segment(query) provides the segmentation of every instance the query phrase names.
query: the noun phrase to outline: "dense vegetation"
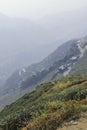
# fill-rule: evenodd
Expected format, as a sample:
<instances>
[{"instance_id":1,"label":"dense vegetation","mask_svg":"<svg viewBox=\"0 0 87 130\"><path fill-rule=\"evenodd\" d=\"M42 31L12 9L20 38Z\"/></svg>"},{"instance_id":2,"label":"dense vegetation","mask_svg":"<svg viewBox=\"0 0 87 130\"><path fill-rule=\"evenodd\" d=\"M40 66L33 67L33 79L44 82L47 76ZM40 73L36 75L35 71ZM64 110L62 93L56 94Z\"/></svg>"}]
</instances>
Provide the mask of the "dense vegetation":
<instances>
[{"instance_id":1,"label":"dense vegetation","mask_svg":"<svg viewBox=\"0 0 87 130\"><path fill-rule=\"evenodd\" d=\"M25 94L22 98L19 99L15 102L10 105L7 105L0 113L0 126L1 130L43 130L55 130L64 122L62 121L69 120L79 118L82 111L84 111L83 112L87 110L87 76L83 77L84 76L67 76L62 78L61 78L53 82L44 83L37 86L35 90L30 93Z\"/></svg>"}]
</instances>

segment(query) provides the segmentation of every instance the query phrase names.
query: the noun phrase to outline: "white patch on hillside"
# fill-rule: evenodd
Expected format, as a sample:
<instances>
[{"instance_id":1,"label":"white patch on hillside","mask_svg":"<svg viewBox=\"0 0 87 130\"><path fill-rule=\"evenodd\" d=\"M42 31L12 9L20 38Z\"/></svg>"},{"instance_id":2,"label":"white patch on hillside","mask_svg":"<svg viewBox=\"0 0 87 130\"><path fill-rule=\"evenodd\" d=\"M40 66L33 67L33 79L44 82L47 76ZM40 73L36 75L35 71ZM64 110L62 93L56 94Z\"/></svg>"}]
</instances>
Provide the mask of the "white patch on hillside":
<instances>
[{"instance_id":1,"label":"white patch on hillside","mask_svg":"<svg viewBox=\"0 0 87 130\"><path fill-rule=\"evenodd\" d=\"M26 69L25 68L21 68L23 69L19 71L19 75L21 76L23 75L21 74L26 72Z\"/></svg>"},{"instance_id":2,"label":"white patch on hillside","mask_svg":"<svg viewBox=\"0 0 87 130\"><path fill-rule=\"evenodd\" d=\"M80 52L80 58L82 58L83 57L85 52L87 49L87 44L83 49L80 44L81 43L80 39L78 42L77 40L78 44L77 45Z\"/></svg>"},{"instance_id":3,"label":"white patch on hillside","mask_svg":"<svg viewBox=\"0 0 87 130\"><path fill-rule=\"evenodd\" d=\"M26 70L24 67L22 70L25 74Z\"/></svg>"},{"instance_id":4,"label":"white patch on hillside","mask_svg":"<svg viewBox=\"0 0 87 130\"><path fill-rule=\"evenodd\" d=\"M68 67L68 70L63 73L63 76L65 76L69 74L72 68L70 67Z\"/></svg>"},{"instance_id":5,"label":"white patch on hillside","mask_svg":"<svg viewBox=\"0 0 87 130\"><path fill-rule=\"evenodd\" d=\"M74 56L70 59L72 60L76 60L78 58Z\"/></svg>"},{"instance_id":6,"label":"white patch on hillside","mask_svg":"<svg viewBox=\"0 0 87 130\"><path fill-rule=\"evenodd\" d=\"M21 71L19 71L19 76L21 76Z\"/></svg>"},{"instance_id":7,"label":"white patch on hillside","mask_svg":"<svg viewBox=\"0 0 87 130\"><path fill-rule=\"evenodd\" d=\"M59 67L59 69L64 70L65 67L63 65Z\"/></svg>"}]
</instances>

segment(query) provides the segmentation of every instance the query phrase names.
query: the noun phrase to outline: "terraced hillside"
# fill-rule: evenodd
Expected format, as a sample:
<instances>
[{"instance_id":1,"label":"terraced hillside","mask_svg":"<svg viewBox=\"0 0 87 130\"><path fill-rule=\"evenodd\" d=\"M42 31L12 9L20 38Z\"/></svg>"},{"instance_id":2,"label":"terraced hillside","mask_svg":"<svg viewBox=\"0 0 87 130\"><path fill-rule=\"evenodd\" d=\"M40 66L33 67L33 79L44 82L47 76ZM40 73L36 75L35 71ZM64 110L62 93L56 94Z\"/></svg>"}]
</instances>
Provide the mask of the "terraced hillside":
<instances>
[{"instance_id":1,"label":"terraced hillside","mask_svg":"<svg viewBox=\"0 0 87 130\"><path fill-rule=\"evenodd\" d=\"M87 76L65 76L67 77L63 77L55 81L50 82L41 84L36 87L36 90L35 90L30 93L25 94L22 98L19 99L15 102L10 105L7 105L0 113L0 126L1 130L45 130L55 130L65 121L74 119L72 120L74 120L80 117L82 112L83 112L87 111Z\"/></svg>"}]
</instances>

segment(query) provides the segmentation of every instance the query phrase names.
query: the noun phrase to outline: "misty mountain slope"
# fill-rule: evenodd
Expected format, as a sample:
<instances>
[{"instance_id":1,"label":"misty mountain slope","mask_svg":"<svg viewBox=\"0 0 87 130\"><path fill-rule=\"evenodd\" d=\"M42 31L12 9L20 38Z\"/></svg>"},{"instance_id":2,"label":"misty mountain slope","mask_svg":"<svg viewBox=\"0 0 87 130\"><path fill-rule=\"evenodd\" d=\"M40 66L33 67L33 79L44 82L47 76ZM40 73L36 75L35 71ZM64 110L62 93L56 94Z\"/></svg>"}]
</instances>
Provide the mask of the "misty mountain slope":
<instances>
[{"instance_id":1,"label":"misty mountain slope","mask_svg":"<svg viewBox=\"0 0 87 130\"><path fill-rule=\"evenodd\" d=\"M8 85L6 84L10 89L10 85L12 87L12 83L11 85L8 83L11 81L15 83L19 82L17 81L16 82L16 78L18 80L18 79L23 80L24 77L25 79L34 75L37 73L42 72L45 70L48 71L50 67L52 67L54 63L63 59L67 54L67 51L69 53L71 46L76 40L72 40L72 41L67 42L61 46L56 49L52 54L47 57L42 61L40 63L34 64L26 68L24 68L20 70L19 69L17 73L17 70L11 77L10 79L9 77L8 81L7 79ZM14 80L12 80L12 78L13 76ZM17 85L15 86L14 84L15 88Z\"/></svg>"},{"instance_id":2,"label":"misty mountain slope","mask_svg":"<svg viewBox=\"0 0 87 130\"><path fill-rule=\"evenodd\" d=\"M2 85L5 81L14 71L18 69L36 62L40 62L40 61L54 50L59 45L65 41L69 40L73 38L78 37L85 35L86 35L87 30L86 28L87 24L86 14L87 10L83 10L79 16L80 12L78 11L75 13L71 12L67 12L60 14L50 15L38 20L39 21L32 21L28 19L18 18L14 18L6 16L7 15L0 14L0 47L1 45L0 52L0 83L1 81L0 87L2 87ZM41 64L46 64L44 63L43 63ZM74 18L74 22L73 20ZM78 29L78 33L77 31Z\"/></svg>"},{"instance_id":3,"label":"misty mountain slope","mask_svg":"<svg viewBox=\"0 0 87 130\"><path fill-rule=\"evenodd\" d=\"M1 101L0 99L1 105L2 107L7 104L20 97L25 93L34 89L35 89L36 85L37 85L44 82L51 81L52 81L61 77L61 76L65 76L69 74L82 75L87 74L87 42L86 38L80 38L82 39L77 39L69 41L65 43L59 47L52 53L50 55L40 62L36 64L34 64L28 67L24 67L21 69L14 72L7 80L5 84L0 92L0 93ZM11 99L6 102L5 103L6 99ZM3 106L2 104L3 101Z\"/></svg>"},{"instance_id":4,"label":"misty mountain slope","mask_svg":"<svg viewBox=\"0 0 87 130\"><path fill-rule=\"evenodd\" d=\"M50 37L43 28L36 23L31 21L27 19L17 18L12 18L2 14L0 14L0 50L0 86L1 87L5 80L16 70L23 67L23 66L27 66L32 63L41 61L42 59L55 49L54 45L50 43ZM57 45L54 42L55 46Z\"/></svg>"},{"instance_id":5,"label":"misty mountain slope","mask_svg":"<svg viewBox=\"0 0 87 130\"><path fill-rule=\"evenodd\" d=\"M22 90L28 89L30 87L34 86L39 83L49 80L49 81L59 77L62 75L67 75L69 73L73 73L74 71L76 72L77 70L75 66L78 68L78 64L81 69L81 64L83 64L83 59L85 65L87 54L86 56L87 45L87 41L83 39L78 39L76 40L72 40L65 43L59 47L50 55L42 61L41 62L30 66L26 68L23 68L17 71L10 77L8 79L4 87L5 88L5 92L7 92L9 93L10 91L17 90L17 88L21 89ZM86 68L86 64L85 66L82 70L82 72L80 71L79 70L79 74L84 74L83 71L84 72Z\"/></svg>"}]
</instances>

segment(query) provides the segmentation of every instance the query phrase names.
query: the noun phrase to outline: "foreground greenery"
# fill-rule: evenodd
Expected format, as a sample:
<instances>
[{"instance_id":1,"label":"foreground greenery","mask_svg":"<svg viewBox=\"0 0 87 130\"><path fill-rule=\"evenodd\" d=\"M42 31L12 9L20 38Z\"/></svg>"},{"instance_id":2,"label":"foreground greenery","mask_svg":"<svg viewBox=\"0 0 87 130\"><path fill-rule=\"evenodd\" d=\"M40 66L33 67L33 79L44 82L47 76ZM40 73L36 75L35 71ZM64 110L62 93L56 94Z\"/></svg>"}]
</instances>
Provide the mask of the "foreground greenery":
<instances>
[{"instance_id":1,"label":"foreground greenery","mask_svg":"<svg viewBox=\"0 0 87 130\"><path fill-rule=\"evenodd\" d=\"M37 86L35 90L30 93L25 94L22 98L19 99L15 102L10 105L6 106L0 113L0 126L1 130L55 130L66 120L71 120L71 119L75 120L75 119L80 117L81 113L87 111L87 76L68 76L60 78L60 79L53 82L44 83Z\"/></svg>"}]
</instances>

